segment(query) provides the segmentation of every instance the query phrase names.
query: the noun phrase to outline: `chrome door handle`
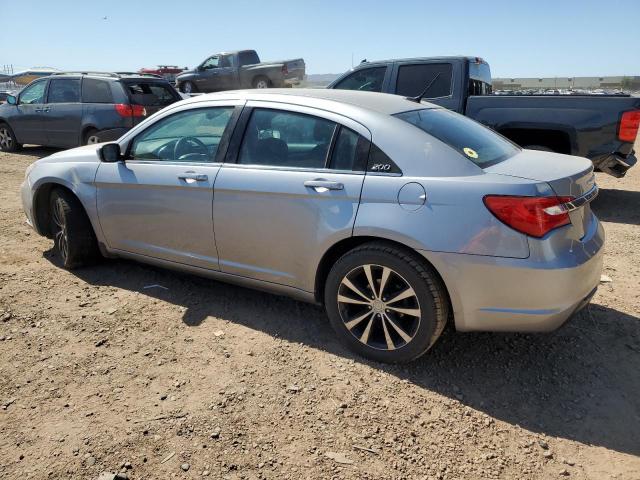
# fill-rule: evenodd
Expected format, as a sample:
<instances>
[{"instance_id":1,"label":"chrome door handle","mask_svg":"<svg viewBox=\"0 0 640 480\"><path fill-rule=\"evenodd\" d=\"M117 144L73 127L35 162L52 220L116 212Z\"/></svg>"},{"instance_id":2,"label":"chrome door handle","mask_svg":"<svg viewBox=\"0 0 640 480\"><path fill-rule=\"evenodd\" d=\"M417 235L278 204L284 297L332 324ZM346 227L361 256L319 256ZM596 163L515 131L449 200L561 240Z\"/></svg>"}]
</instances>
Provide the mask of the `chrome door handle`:
<instances>
[{"instance_id":1,"label":"chrome door handle","mask_svg":"<svg viewBox=\"0 0 640 480\"><path fill-rule=\"evenodd\" d=\"M344 185L339 182L329 181L321 179L317 179L315 180L304 181L304 186L308 188L312 188L319 192L323 192L329 190L344 190Z\"/></svg>"},{"instance_id":2,"label":"chrome door handle","mask_svg":"<svg viewBox=\"0 0 640 480\"><path fill-rule=\"evenodd\" d=\"M207 181L209 177L205 174L198 174L194 172L185 172L185 173L178 175L178 179L188 181L188 180L195 181Z\"/></svg>"}]
</instances>

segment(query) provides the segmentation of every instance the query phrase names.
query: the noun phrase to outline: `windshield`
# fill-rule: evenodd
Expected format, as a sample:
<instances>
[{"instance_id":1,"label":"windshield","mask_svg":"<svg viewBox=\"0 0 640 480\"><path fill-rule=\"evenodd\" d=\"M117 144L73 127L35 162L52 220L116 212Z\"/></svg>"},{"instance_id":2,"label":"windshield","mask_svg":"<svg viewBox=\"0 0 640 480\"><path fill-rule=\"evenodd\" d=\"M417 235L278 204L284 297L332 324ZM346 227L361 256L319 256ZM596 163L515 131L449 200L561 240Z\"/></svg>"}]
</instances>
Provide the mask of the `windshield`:
<instances>
[{"instance_id":1,"label":"windshield","mask_svg":"<svg viewBox=\"0 0 640 480\"><path fill-rule=\"evenodd\" d=\"M481 168L485 168L500 162L514 155L519 152L519 148L498 134L476 122L456 113L443 109L422 109L396 114L395 116L415 126L450 146Z\"/></svg>"}]
</instances>

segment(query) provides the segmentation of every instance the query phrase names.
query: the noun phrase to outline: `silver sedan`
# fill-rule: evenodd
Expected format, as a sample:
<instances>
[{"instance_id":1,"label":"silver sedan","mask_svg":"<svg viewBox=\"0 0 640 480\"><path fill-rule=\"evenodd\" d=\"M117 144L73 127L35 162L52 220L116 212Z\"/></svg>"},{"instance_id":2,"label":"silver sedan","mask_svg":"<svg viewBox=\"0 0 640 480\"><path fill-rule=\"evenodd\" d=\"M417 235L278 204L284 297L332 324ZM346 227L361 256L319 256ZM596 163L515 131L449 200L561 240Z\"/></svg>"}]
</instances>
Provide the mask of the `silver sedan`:
<instances>
[{"instance_id":1,"label":"silver sedan","mask_svg":"<svg viewBox=\"0 0 640 480\"><path fill-rule=\"evenodd\" d=\"M38 233L53 239L65 267L74 268L89 264L102 256L127 258L265 290L324 305L338 337L359 354L378 361L401 362L416 359L432 346L449 320L459 331L546 331L557 327L590 300L598 283L602 265L603 229L588 205L597 193L591 161L582 158L521 149L478 123L433 105L384 94L338 90L272 90L227 92L200 96L169 106L132 129L115 143L88 146L56 153L29 166L21 194L27 219Z\"/></svg>"}]
</instances>

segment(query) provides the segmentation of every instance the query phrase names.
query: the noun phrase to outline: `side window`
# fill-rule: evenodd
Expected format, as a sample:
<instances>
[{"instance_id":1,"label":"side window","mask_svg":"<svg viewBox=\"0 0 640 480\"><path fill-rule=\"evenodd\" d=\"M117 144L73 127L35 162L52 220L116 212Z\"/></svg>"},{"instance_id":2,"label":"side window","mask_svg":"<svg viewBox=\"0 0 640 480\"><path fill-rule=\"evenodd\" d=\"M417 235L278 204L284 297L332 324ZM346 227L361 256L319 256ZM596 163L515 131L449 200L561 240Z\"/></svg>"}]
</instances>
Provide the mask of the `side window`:
<instances>
[{"instance_id":1,"label":"side window","mask_svg":"<svg viewBox=\"0 0 640 480\"><path fill-rule=\"evenodd\" d=\"M402 174L402 172L398 166L378 147L374 144L371 144L368 160L367 171L369 172Z\"/></svg>"},{"instance_id":2,"label":"side window","mask_svg":"<svg viewBox=\"0 0 640 480\"><path fill-rule=\"evenodd\" d=\"M80 79L52 79L50 81L47 99L47 103L51 104L54 103L76 103L80 101Z\"/></svg>"},{"instance_id":3,"label":"side window","mask_svg":"<svg viewBox=\"0 0 640 480\"><path fill-rule=\"evenodd\" d=\"M336 124L330 121L309 115L279 110L255 109L252 114L247 126L239 153L238 163L245 164L298 167L309 168L325 168L330 146Z\"/></svg>"},{"instance_id":4,"label":"side window","mask_svg":"<svg viewBox=\"0 0 640 480\"><path fill-rule=\"evenodd\" d=\"M19 98L19 104L40 104L44 103L44 94L46 83L46 81L41 81L31 85L27 87L20 93Z\"/></svg>"},{"instance_id":5,"label":"side window","mask_svg":"<svg viewBox=\"0 0 640 480\"><path fill-rule=\"evenodd\" d=\"M228 55L224 55L219 58L219 61L218 66L222 68L225 67L231 67L230 57Z\"/></svg>"},{"instance_id":6,"label":"side window","mask_svg":"<svg viewBox=\"0 0 640 480\"><path fill-rule=\"evenodd\" d=\"M85 103L113 103L113 99L109 82L101 80L92 79L88 78L84 78L82 84L82 101Z\"/></svg>"},{"instance_id":7,"label":"side window","mask_svg":"<svg viewBox=\"0 0 640 480\"><path fill-rule=\"evenodd\" d=\"M218 67L219 57L217 56L213 56L209 58L202 64L202 68L206 70Z\"/></svg>"},{"instance_id":8,"label":"side window","mask_svg":"<svg viewBox=\"0 0 640 480\"><path fill-rule=\"evenodd\" d=\"M382 91L383 82L387 67L373 67L371 68L366 68L355 71L337 84L334 88L339 89L354 90L378 92Z\"/></svg>"},{"instance_id":9,"label":"side window","mask_svg":"<svg viewBox=\"0 0 640 480\"><path fill-rule=\"evenodd\" d=\"M435 98L448 96L451 94L452 74L452 65L448 63L440 64L426 64L404 65L399 67L396 85L396 94L411 97L419 96L431 83L431 85L423 98Z\"/></svg>"},{"instance_id":10,"label":"side window","mask_svg":"<svg viewBox=\"0 0 640 480\"><path fill-rule=\"evenodd\" d=\"M211 162L215 161L217 150L222 137L232 115L235 107L214 107L210 108L201 108L180 112L160 120L144 131L134 139L129 156L135 160L154 160L196 162Z\"/></svg>"},{"instance_id":11,"label":"side window","mask_svg":"<svg viewBox=\"0 0 640 480\"><path fill-rule=\"evenodd\" d=\"M345 127L341 127L340 131L333 149L330 168L337 170L343 170L364 171L366 167L369 150L370 142L359 134Z\"/></svg>"}]
</instances>

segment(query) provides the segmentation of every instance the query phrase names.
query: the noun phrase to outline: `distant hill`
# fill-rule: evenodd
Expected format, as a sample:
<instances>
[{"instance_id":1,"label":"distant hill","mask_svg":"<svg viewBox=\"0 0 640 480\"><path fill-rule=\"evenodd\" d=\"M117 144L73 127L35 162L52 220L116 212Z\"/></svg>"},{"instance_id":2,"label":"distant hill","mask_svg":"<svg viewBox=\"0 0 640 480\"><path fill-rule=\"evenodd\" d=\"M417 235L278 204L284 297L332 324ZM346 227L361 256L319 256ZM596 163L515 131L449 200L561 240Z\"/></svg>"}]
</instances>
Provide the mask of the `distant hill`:
<instances>
[{"instance_id":1,"label":"distant hill","mask_svg":"<svg viewBox=\"0 0 640 480\"><path fill-rule=\"evenodd\" d=\"M305 80L301 86L306 87L324 87L340 76L342 74L308 74Z\"/></svg>"}]
</instances>

